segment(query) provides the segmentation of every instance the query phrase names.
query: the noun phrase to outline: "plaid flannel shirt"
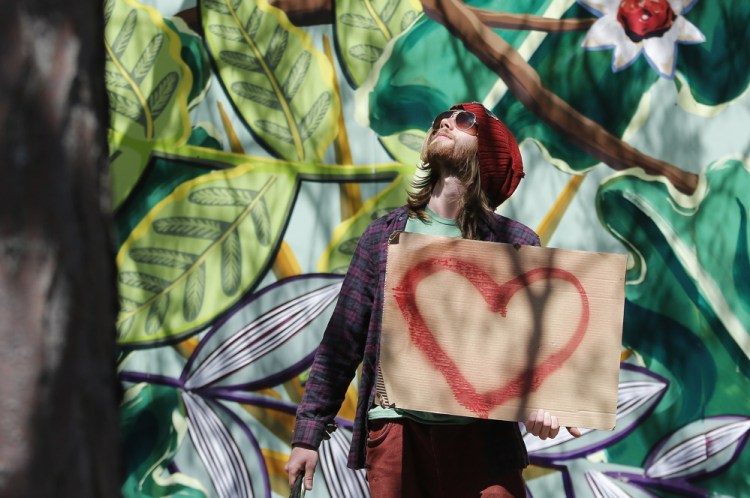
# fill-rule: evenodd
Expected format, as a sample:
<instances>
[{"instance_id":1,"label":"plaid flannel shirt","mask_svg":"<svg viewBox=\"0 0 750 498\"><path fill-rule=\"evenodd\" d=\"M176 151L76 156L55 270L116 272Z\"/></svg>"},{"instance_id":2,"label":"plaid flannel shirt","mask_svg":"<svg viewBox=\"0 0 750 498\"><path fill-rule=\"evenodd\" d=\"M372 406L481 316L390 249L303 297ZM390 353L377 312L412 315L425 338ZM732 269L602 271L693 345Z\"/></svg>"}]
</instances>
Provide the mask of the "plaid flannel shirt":
<instances>
[{"instance_id":1,"label":"plaid flannel shirt","mask_svg":"<svg viewBox=\"0 0 750 498\"><path fill-rule=\"evenodd\" d=\"M334 311L315 356L302 401L298 407L292 444L317 449L326 434L326 425L333 423L358 366L362 363L361 379L358 392L358 401L348 462L349 468L363 468L365 464L367 413L373 404L379 356L387 252L389 236L396 231L404 231L408 216L406 207L401 207L372 223L361 236L342 286ZM509 218L496 214L480 226L481 240L539 246L539 237L530 228ZM498 425L508 434L508 459L505 465L509 470L526 466L529 462L517 423L497 421ZM508 423L514 427L508 432Z\"/></svg>"}]
</instances>

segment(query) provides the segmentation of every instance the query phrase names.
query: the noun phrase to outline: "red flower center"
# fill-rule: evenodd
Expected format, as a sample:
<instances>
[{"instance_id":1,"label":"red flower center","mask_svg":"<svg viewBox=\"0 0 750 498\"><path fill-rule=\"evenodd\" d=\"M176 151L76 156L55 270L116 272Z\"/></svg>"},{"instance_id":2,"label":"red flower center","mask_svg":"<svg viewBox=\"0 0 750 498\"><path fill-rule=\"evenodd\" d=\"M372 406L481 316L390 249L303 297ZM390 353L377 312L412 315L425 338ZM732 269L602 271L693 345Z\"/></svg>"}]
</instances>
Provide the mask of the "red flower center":
<instances>
[{"instance_id":1,"label":"red flower center","mask_svg":"<svg viewBox=\"0 0 750 498\"><path fill-rule=\"evenodd\" d=\"M644 39L661 36L670 29L674 20L677 16L667 0L622 0L618 8L617 19L623 27L628 37L634 42L638 42Z\"/></svg>"}]
</instances>

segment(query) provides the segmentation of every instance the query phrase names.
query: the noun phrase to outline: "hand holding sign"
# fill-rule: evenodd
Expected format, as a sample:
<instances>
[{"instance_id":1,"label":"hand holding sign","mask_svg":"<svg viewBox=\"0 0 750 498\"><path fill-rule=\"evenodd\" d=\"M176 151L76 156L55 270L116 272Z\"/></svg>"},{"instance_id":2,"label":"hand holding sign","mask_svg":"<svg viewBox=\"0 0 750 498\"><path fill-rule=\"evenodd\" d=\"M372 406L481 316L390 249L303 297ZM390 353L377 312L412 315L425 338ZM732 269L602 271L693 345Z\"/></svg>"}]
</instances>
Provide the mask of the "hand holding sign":
<instances>
[{"instance_id":1,"label":"hand holding sign","mask_svg":"<svg viewBox=\"0 0 750 498\"><path fill-rule=\"evenodd\" d=\"M548 438L554 439L559 432L560 425L557 417L544 410L535 410L530 413L526 421L524 422L527 432L544 440ZM567 427L568 432L576 438L582 435L579 429L575 427Z\"/></svg>"}]
</instances>

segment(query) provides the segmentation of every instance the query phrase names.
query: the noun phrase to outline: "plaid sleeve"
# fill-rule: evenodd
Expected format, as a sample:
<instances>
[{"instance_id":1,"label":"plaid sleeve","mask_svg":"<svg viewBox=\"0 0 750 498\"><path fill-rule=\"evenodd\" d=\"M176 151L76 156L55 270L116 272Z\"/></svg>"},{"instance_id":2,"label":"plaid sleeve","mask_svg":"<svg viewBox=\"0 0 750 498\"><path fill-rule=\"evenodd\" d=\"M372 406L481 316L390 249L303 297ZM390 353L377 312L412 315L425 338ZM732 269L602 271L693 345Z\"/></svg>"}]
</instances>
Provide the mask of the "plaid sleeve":
<instances>
[{"instance_id":1,"label":"plaid sleeve","mask_svg":"<svg viewBox=\"0 0 750 498\"><path fill-rule=\"evenodd\" d=\"M537 246L541 246L540 238L532 229L517 221L500 215L495 214L493 231L496 235L496 241L514 244Z\"/></svg>"},{"instance_id":2,"label":"plaid sleeve","mask_svg":"<svg viewBox=\"0 0 750 498\"><path fill-rule=\"evenodd\" d=\"M344 280L334 311L315 356L302 401L298 407L292 444L317 448L324 437L326 425L332 422L342 403L348 388L363 357L377 279L377 266L374 261L379 227L371 225L361 237Z\"/></svg>"}]
</instances>

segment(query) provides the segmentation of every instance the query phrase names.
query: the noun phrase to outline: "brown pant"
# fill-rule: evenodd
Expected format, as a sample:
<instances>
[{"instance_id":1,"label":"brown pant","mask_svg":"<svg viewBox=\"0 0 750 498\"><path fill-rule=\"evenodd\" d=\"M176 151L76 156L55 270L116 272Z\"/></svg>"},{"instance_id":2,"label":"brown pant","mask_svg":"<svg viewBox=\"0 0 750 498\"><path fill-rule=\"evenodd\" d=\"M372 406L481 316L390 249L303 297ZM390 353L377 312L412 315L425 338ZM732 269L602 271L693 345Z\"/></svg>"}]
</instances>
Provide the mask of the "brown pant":
<instances>
[{"instance_id":1,"label":"brown pant","mask_svg":"<svg viewBox=\"0 0 750 498\"><path fill-rule=\"evenodd\" d=\"M367 444L366 469L372 498L525 498L526 494L520 469L510 471L493 468L491 451L502 451L502 448L489 448L484 424L477 423L466 425L434 425L422 424L406 419L383 419L371 421Z\"/></svg>"}]
</instances>

